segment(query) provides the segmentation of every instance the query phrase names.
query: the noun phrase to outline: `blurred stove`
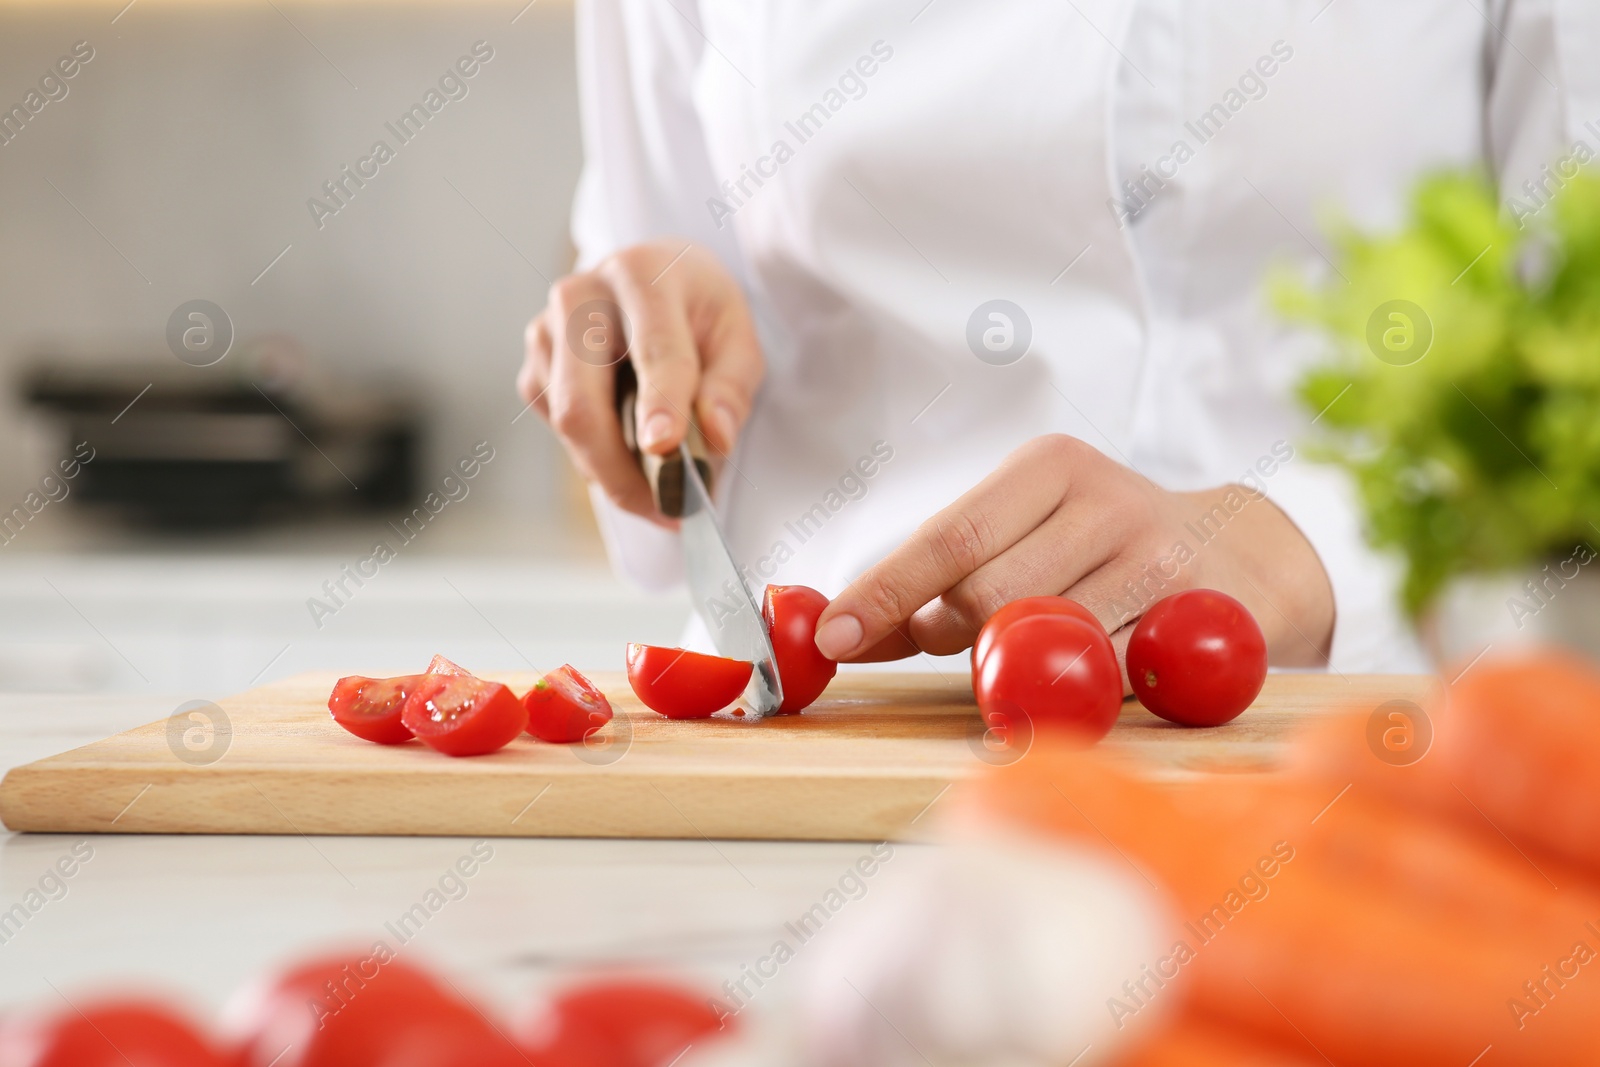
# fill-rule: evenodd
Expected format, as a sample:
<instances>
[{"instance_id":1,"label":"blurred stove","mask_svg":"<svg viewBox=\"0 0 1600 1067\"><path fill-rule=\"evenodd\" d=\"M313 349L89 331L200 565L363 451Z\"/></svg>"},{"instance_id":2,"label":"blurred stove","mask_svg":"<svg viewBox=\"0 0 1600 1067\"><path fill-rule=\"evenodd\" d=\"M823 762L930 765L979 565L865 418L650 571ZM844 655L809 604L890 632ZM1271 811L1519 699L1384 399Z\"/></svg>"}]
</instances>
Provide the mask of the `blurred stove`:
<instances>
[{"instance_id":1,"label":"blurred stove","mask_svg":"<svg viewBox=\"0 0 1600 1067\"><path fill-rule=\"evenodd\" d=\"M23 399L61 426L69 452L85 441L95 452L74 482L74 498L114 506L133 520L165 526L224 526L312 511L376 510L406 502L413 496L421 431L416 400L401 389L313 379L302 372L303 362L259 355L236 359L231 367L190 367L166 355L102 360L40 358L22 379Z\"/></svg>"}]
</instances>

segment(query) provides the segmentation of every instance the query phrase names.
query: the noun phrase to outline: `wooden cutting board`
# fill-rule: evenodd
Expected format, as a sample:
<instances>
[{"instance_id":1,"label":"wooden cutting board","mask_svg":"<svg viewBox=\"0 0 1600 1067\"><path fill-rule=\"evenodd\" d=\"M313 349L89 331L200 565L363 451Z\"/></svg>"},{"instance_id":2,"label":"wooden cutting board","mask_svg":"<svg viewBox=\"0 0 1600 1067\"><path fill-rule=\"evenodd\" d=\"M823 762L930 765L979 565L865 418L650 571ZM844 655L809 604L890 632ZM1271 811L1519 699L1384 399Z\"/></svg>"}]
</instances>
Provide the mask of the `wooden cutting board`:
<instances>
[{"instance_id":1,"label":"wooden cutting board","mask_svg":"<svg viewBox=\"0 0 1600 1067\"><path fill-rule=\"evenodd\" d=\"M389 748L360 741L332 723L324 705L335 675L304 674L243 693L201 711L158 722L9 771L0 787L0 817L11 830L59 832L521 836L878 840L915 833L913 825L952 783L1012 757L986 748L966 675L849 674L838 679L807 713L748 724L729 717L687 723L666 720L639 705L621 676L596 676L618 713L590 747L545 744L526 737L490 756L451 760L414 742ZM1203 730L1176 728L1130 702L1104 746L1140 758L1158 774L1266 771L1280 757L1283 738L1296 722L1343 707L1375 708L1388 699L1421 699L1430 682L1421 676L1272 675L1255 706L1225 727ZM522 693L535 675L494 675Z\"/></svg>"}]
</instances>

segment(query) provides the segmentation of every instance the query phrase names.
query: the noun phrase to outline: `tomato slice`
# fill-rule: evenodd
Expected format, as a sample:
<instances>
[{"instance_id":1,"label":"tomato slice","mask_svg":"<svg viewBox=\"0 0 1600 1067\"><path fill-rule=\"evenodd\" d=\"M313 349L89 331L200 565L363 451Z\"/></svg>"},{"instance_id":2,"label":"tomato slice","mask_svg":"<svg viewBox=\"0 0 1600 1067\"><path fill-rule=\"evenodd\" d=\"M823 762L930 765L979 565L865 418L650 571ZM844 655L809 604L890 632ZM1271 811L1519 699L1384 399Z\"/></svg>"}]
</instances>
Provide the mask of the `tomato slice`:
<instances>
[{"instance_id":1,"label":"tomato slice","mask_svg":"<svg viewBox=\"0 0 1600 1067\"><path fill-rule=\"evenodd\" d=\"M188 1020L162 1004L140 1000L118 1000L87 1004L45 1016L15 1016L0 1025L0 1063L8 1067L170 1067L224 1067L229 1062Z\"/></svg>"},{"instance_id":2,"label":"tomato slice","mask_svg":"<svg viewBox=\"0 0 1600 1067\"><path fill-rule=\"evenodd\" d=\"M382 954L318 957L265 980L237 995L224 1010L224 1028L234 1040L236 1067L441 1067L479 1063L489 1067L527 1066L510 1041L500 1037L481 1012L423 971L398 959L387 949Z\"/></svg>"},{"instance_id":3,"label":"tomato slice","mask_svg":"<svg viewBox=\"0 0 1600 1067\"><path fill-rule=\"evenodd\" d=\"M430 674L464 676L472 677L470 672L441 655L435 654L428 665L426 673Z\"/></svg>"},{"instance_id":4,"label":"tomato slice","mask_svg":"<svg viewBox=\"0 0 1600 1067\"><path fill-rule=\"evenodd\" d=\"M783 586L768 585L763 602L763 613L773 646L776 666L783 693L783 700L777 714L798 713L818 698L837 672L838 664L822 655L815 645L816 621L829 602L827 597L815 589L801 585Z\"/></svg>"},{"instance_id":5,"label":"tomato slice","mask_svg":"<svg viewBox=\"0 0 1600 1067\"><path fill-rule=\"evenodd\" d=\"M615 978L590 981L561 992L523 1029L523 1046L534 1064L603 1065L607 1067L668 1067L684 1058L687 1049L702 1047L732 1031L733 1019L726 1020L706 998L672 984L640 978Z\"/></svg>"},{"instance_id":6,"label":"tomato slice","mask_svg":"<svg viewBox=\"0 0 1600 1067\"><path fill-rule=\"evenodd\" d=\"M977 677L989 650L1000 633L1012 623L1022 618L1040 614L1054 614L1078 618L1104 631L1103 627L1093 613L1075 601L1063 596L1042 595L1022 598L1002 606L986 621L972 647L971 662L973 677Z\"/></svg>"},{"instance_id":7,"label":"tomato slice","mask_svg":"<svg viewBox=\"0 0 1600 1067\"><path fill-rule=\"evenodd\" d=\"M544 675L522 699L528 717L527 732L542 740L557 743L573 743L581 741L605 726L613 718L613 711L607 699L589 680L570 665L565 665Z\"/></svg>"},{"instance_id":8,"label":"tomato slice","mask_svg":"<svg viewBox=\"0 0 1600 1067\"><path fill-rule=\"evenodd\" d=\"M1109 732L1120 714L1123 690L1121 674L1110 639L1099 626L1068 615L1047 613L1020 618L1004 628L989 649L973 687L980 709L989 726L1006 737L1028 737L1048 733L1067 736L1077 741L1093 743Z\"/></svg>"},{"instance_id":9,"label":"tomato slice","mask_svg":"<svg viewBox=\"0 0 1600 1067\"><path fill-rule=\"evenodd\" d=\"M753 663L696 653L679 648L667 648L634 643L627 647L627 674L634 692L647 707L669 718L688 719L707 718L735 701L744 690L753 670Z\"/></svg>"},{"instance_id":10,"label":"tomato slice","mask_svg":"<svg viewBox=\"0 0 1600 1067\"><path fill-rule=\"evenodd\" d=\"M403 724L428 746L451 756L483 755L498 750L522 733L527 724L527 713L523 705L505 685L466 675L433 674L425 676L403 708L401 715Z\"/></svg>"},{"instance_id":11,"label":"tomato slice","mask_svg":"<svg viewBox=\"0 0 1600 1067\"><path fill-rule=\"evenodd\" d=\"M339 679L330 695L328 706L334 720L350 733L369 741L388 745L402 743L411 739L414 733L402 722L402 711L409 698L426 675L411 675L378 679L359 676L350 676Z\"/></svg>"}]
</instances>

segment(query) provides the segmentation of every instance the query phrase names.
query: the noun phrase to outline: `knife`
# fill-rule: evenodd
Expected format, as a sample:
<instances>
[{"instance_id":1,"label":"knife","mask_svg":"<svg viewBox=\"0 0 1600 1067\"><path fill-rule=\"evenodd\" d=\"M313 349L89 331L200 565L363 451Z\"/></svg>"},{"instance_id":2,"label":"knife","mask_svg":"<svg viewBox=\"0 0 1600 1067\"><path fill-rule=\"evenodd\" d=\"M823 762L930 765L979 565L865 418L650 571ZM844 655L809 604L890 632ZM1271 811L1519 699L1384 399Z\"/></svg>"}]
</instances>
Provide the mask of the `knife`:
<instances>
[{"instance_id":1,"label":"knife","mask_svg":"<svg viewBox=\"0 0 1600 1067\"><path fill-rule=\"evenodd\" d=\"M641 464L658 510L668 517L679 519L687 582L696 612L703 620L720 656L753 663L752 676L743 696L756 720L773 714L782 703L782 689L767 625L734 559L716 517L709 486L713 478L704 437L693 419L677 453L664 456L643 452L638 446L635 412L638 380L630 361L624 360L617 367L617 405L625 442Z\"/></svg>"}]
</instances>

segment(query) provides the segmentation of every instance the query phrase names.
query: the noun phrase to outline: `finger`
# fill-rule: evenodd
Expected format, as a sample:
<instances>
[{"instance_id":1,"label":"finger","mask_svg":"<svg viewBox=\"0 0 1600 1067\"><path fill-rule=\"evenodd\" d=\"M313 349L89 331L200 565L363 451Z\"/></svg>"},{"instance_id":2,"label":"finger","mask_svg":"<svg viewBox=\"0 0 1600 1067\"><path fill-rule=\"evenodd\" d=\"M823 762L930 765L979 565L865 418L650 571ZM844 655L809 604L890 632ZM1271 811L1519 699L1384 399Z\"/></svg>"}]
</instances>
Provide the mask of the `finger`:
<instances>
[{"instance_id":1,"label":"finger","mask_svg":"<svg viewBox=\"0 0 1600 1067\"><path fill-rule=\"evenodd\" d=\"M602 267L602 273L615 292L629 323L628 355L638 376L637 431L640 449L663 455L675 450L686 434L700 379L700 361L683 300L675 281L659 286L665 264L656 262L662 252L654 245L623 251Z\"/></svg>"},{"instance_id":2,"label":"finger","mask_svg":"<svg viewBox=\"0 0 1600 1067\"><path fill-rule=\"evenodd\" d=\"M593 274L564 277L552 287L550 302L552 358L547 394L550 421L580 472L620 507L642 516L658 519L646 480L633 454L625 445L615 404L615 361L625 357L625 334L608 320L616 301L609 287Z\"/></svg>"},{"instance_id":3,"label":"finger","mask_svg":"<svg viewBox=\"0 0 1600 1067\"><path fill-rule=\"evenodd\" d=\"M922 651L903 628L892 631L884 638L873 645L863 649L849 657L847 661L859 663L893 661L916 655Z\"/></svg>"},{"instance_id":4,"label":"finger","mask_svg":"<svg viewBox=\"0 0 1600 1067\"><path fill-rule=\"evenodd\" d=\"M1044 477L1039 464L1060 462L1051 438L1042 438L1014 451L992 475L917 529L910 538L852 584L822 612L816 633L816 645L823 654L833 659L846 658L882 639L897 626L902 626L916 611L1032 531L1061 505L1070 478L1059 469Z\"/></svg>"},{"instance_id":5,"label":"finger","mask_svg":"<svg viewBox=\"0 0 1600 1067\"><path fill-rule=\"evenodd\" d=\"M546 312L542 311L528 325L525 332L525 358L517 377L517 391L527 406L533 408L543 417L548 417L549 408L546 396L548 390L551 355L550 333L546 319Z\"/></svg>"},{"instance_id":6,"label":"finger","mask_svg":"<svg viewBox=\"0 0 1600 1067\"><path fill-rule=\"evenodd\" d=\"M710 299L710 304L691 317L704 322L695 330L702 375L694 408L699 424L712 446L726 455L734 448L740 430L749 417L755 396L764 375L764 362L753 320L743 294L731 279L724 279Z\"/></svg>"},{"instance_id":7,"label":"finger","mask_svg":"<svg viewBox=\"0 0 1600 1067\"><path fill-rule=\"evenodd\" d=\"M1119 522L1106 518L1117 513L1092 495L1073 500L1007 550L966 577L911 618L909 627L912 640L926 651L938 655L951 655L971 646L985 622L1003 606L1026 596L1059 595L1114 556L1127 535Z\"/></svg>"}]
</instances>

